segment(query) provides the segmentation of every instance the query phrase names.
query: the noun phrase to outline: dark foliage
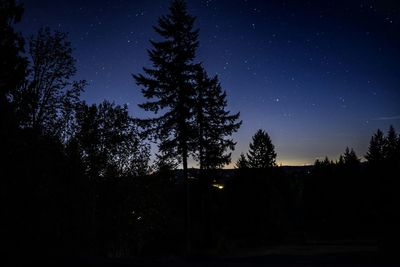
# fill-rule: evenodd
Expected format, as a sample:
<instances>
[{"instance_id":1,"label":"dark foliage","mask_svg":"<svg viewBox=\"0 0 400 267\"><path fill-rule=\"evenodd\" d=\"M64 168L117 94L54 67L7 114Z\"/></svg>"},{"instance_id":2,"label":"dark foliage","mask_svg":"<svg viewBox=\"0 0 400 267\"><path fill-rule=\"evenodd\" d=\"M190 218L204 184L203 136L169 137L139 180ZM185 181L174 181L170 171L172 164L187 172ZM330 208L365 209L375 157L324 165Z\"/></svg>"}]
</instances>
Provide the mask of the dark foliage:
<instances>
[{"instance_id":1,"label":"dark foliage","mask_svg":"<svg viewBox=\"0 0 400 267\"><path fill-rule=\"evenodd\" d=\"M383 162L385 157L384 152L384 148L385 144L384 135L382 131L378 129L376 133L371 138L371 139L368 150L367 155L365 156L369 163L369 164L374 165L381 165Z\"/></svg>"},{"instance_id":2,"label":"dark foliage","mask_svg":"<svg viewBox=\"0 0 400 267\"><path fill-rule=\"evenodd\" d=\"M79 95L85 85L85 81L75 82L71 80L76 71L71 45L66 34L45 29L32 38L29 45L29 62L24 58L23 39L12 29L12 24L19 21L23 9L13 1L1 1L0 9L1 17L1 119L1 199L4 216L1 223L2 244L8 259L31 261L40 258L70 258L92 255L125 255L129 252L138 253L155 241L165 237L159 227L166 226L168 210L165 206L168 202L165 192L169 187L168 182L157 177L145 179L149 171L149 147L140 136L137 125L129 115L126 106L117 106L106 101L99 105L88 106L79 99ZM151 222L142 224L130 219L133 210ZM135 196L127 194L130 189ZM130 234L124 234L129 227Z\"/></svg>"},{"instance_id":3,"label":"dark foliage","mask_svg":"<svg viewBox=\"0 0 400 267\"><path fill-rule=\"evenodd\" d=\"M56 136L60 138L66 138L69 123L73 114L74 109L79 102L80 93L82 92L86 84L85 80L79 81L71 81L71 78L76 74L75 60L72 56L72 48L66 33L56 32L52 33L49 28L39 30L36 36L31 37L29 44L29 55L31 63L28 69L28 75L25 82L13 95L13 100L18 116L20 126L24 128L32 128L46 135Z\"/></svg>"},{"instance_id":4,"label":"dark foliage","mask_svg":"<svg viewBox=\"0 0 400 267\"><path fill-rule=\"evenodd\" d=\"M276 155L274 146L267 132L260 129L255 134L252 138L252 141L249 146L250 148L247 154L248 161L249 167L263 169L275 166L276 164Z\"/></svg>"},{"instance_id":5,"label":"dark foliage","mask_svg":"<svg viewBox=\"0 0 400 267\"><path fill-rule=\"evenodd\" d=\"M400 215L398 212L398 204L400 201L398 191L400 184L398 177L400 172L400 154L399 137L393 126L390 126L386 137L380 129L371 139L368 151L366 157L368 161L368 170L370 175L376 179L375 184L376 188L375 188L377 197L376 200L379 207L378 213L380 218L381 240L381 248L386 257L395 257L397 244L400 237L400 230L397 225L400 225Z\"/></svg>"},{"instance_id":6,"label":"dark foliage","mask_svg":"<svg viewBox=\"0 0 400 267\"><path fill-rule=\"evenodd\" d=\"M227 153L227 150L234 150L235 142L229 137L240 128L241 122L238 122L239 117L239 113L232 115L226 109L227 105L226 92L223 92L217 76L209 78L203 67L199 65L196 71L195 79L196 79L194 103L194 118L197 131L195 135L195 157L199 162L200 169L213 169L222 167L231 162L231 153Z\"/></svg>"},{"instance_id":7,"label":"dark foliage","mask_svg":"<svg viewBox=\"0 0 400 267\"><path fill-rule=\"evenodd\" d=\"M128 109L126 105L122 107L106 101L98 105L93 105L89 106L82 102L77 109L76 113L75 132L71 141L76 141L80 150L81 159L84 163L86 167L85 172L90 177L112 177L141 176L146 175L149 171L150 148L139 135L138 127L132 118L128 115Z\"/></svg>"},{"instance_id":8,"label":"dark foliage","mask_svg":"<svg viewBox=\"0 0 400 267\"><path fill-rule=\"evenodd\" d=\"M22 5L18 4L14 1L10 0L1 0L0 3L0 134L7 134L8 131L15 127L15 115L10 102L10 97L24 81L26 73L26 69L27 61L23 54L24 50L24 41L21 35L14 30L13 26L20 21L23 11Z\"/></svg>"},{"instance_id":9,"label":"dark foliage","mask_svg":"<svg viewBox=\"0 0 400 267\"><path fill-rule=\"evenodd\" d=\"M157 173L161 174L170 173L178 168L178 161L172 156L166 152L164 151L160 151L160 153L156 154L156 159L154 164L154 168L153 168Z\"/></svg>"},{"instance_id":10,"label":"dark foliage","mask_svg":"<svg viewBox=\"0 0 400 267\"><path fill-rule=\"evenodd\" d=\"M249 168L249 163L244 153L241 153L238 160L237 161L235 165L236 168L239 169L245 169Z\"/></svg>"}]
</instances>

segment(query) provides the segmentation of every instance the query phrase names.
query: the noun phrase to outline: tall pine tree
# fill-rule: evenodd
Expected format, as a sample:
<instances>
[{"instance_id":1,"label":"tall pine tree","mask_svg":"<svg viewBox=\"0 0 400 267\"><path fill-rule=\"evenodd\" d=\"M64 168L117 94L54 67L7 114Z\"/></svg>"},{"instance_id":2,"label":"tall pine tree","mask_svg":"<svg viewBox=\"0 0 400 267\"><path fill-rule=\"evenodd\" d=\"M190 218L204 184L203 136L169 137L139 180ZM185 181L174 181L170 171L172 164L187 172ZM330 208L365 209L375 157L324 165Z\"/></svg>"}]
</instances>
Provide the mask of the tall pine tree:
<instances>
[{"instance_id":1,"label":"tall pine tree","mask_svg":"<svg viewBox=\"0 0 400 267\"><path fill-rule=\"evenodd\" d=\"M196 130L197 128L195 150L195 158L199 161L200 169L213 169L218 168L230 163L231 159L231 153L227 150L234 150L235 143L230 136L237 131L241 124L241 121L238 121L240 114L238 113L231 115L230 111L226 110L227 105L226 94L222 89L217 76L209 78L203 67L199 65L196 71L195 103L194 108Z\"/></svg>"},{"instance_id":2,"label":"tall pine tree","mask_svg":"<svg viewBox=\"0 0 400 267\"><path fill-rule=\"evenodd\" d=\"M161 111L161 116L140 120L147 132L160 141L159 148L161 153L165 152L181 160L183 167L183 177L186 184L186 230L187 252L191 250L190 209L190 197L188 175L189 144L194 137L193 120L193 115L192 111L194 91L194 72L196 65L194 61L198 44L198 30L193 29L195 18L188 14L185 2L181 0L173 0L170 9L170 14L160 17L158 24L154 29L163 39L162 41L150 41L153 47L149 52L149 56L154 68L143 68L144 74L134 75L136 82L142 89L142 95L149 100L138 106L157 115Z\"/></svg>"},{"instance_id":3,"label":"tall pine tree","mask_svg":"<svg viewBox=\"0 0 400 267\"><path fill-rule=\"evenodd\" d=\"M188 144L193 136L193 131L191 107L193 106L193 75L195 66L194 62L196 50L198 46L198 30L193 29L195 18L187 13L185 1L179 0L174 0L171 5L170 10L170 14L160 17L158 24L154 29L163 39L161 42L151 41L153 47L149 52L149 56L154 68L144 68L144 74L134 75L136 82L142 89L142 93L149 101L139 105L143 110L153 112L154 114L163 113L159 116L141 120L142 125L147 129L147 133L152 134L156 139L160 140L160 148L161 152L165 151L172 152L183 161L184 179L187 180L187 161L189 153Z\"/></svg>"}]
</instances>

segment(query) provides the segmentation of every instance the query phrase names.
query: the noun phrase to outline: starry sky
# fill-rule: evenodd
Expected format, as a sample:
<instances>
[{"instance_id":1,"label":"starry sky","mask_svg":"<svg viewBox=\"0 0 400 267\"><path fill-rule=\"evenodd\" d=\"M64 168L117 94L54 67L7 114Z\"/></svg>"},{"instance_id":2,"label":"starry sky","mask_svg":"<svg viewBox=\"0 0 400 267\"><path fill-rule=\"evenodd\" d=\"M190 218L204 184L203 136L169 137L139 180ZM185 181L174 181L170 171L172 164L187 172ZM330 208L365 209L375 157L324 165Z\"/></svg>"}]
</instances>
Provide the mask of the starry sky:
<instances>
[{"instance_id":1,"label":"starry sky","mask_svg":"<svg viewBox=\"0 0 400 267\"><path fill-rule=\"evenodd\" d=\"M227 91L229 108L233 112L241 111L242 128L234 135L237 145L233 155L234 162L241 152L247 152L251 136L260 128L266 130L270 135L278 153L277 163L285 165L305 165L325 156L335 159L349 146L354 148L360 158L365 154L371 135L379 128L385 131L391 124L400 131L400 15L400 1L330 1L188 0L188 11L197 18L195 26L200 29L200 45L196 59L203 62L209 74L218 74L223 88ZM140 72L143 66L151 67L146 50L150 48L149 39L159 40L152 27L156 24L159 16L168 13L169 1L165 0L54 1L24 0L25 11L23 19L17 28L26 36L33 34L41 27L48 26L55 30L69 32L78 68L77 79L85 79L90 83L82 98L90 103L98 103L105 99L121 104L128 103L131 115L138 117L148 117L137 105L144 100L131 75Z\"/></svg>"}]
</instances>

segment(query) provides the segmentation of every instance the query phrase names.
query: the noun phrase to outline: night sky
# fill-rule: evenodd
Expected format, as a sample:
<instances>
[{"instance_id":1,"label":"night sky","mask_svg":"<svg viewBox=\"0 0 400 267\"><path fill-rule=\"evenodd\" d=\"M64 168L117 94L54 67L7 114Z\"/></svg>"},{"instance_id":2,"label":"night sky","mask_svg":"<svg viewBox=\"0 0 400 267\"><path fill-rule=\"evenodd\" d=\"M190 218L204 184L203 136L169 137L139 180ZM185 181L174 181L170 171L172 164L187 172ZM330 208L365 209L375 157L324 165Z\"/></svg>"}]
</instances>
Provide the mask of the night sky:
<instances>
[{"instance_id":1,"label":"night sky","mask_svg":"<svg viewBox=\"0 0 400 267\"><path fill-rule=\"evenodd\" d=\"M348 146L354 148L360 158L365 154L371 135L379 128L386 131L390 124L400 131L400 1L320 1L188 0L188 9L192 15L197 16L196 27L200 29L200 46L197 60L202 61L210 74L218 74L223 88L227 91L229 107L232 112L241 111L242 128L233 136L238 143L232 157L234 162L241 152L246 152L252 135L261 127L270 134L278 155L277 163L285 165L300 165L313 163L315 159L327 155L335 160ZM139 117L150 116L136 106L144 100L131 75L140 72L143 66L151 67L146 50L150 48L149 39L159 39L152 27L156 24L159 16L168 13L169 0L137 1L54 1L26 0L23 21L16 27L26 36L36 32L40 27L45 26L70 33L70 39L75 49L74 55L77 60L78 78L87 80L90 84L82 97L89 103L100 103L104 98L120 104L128 103L131 115Z\"/></svg>"}]
</instances>

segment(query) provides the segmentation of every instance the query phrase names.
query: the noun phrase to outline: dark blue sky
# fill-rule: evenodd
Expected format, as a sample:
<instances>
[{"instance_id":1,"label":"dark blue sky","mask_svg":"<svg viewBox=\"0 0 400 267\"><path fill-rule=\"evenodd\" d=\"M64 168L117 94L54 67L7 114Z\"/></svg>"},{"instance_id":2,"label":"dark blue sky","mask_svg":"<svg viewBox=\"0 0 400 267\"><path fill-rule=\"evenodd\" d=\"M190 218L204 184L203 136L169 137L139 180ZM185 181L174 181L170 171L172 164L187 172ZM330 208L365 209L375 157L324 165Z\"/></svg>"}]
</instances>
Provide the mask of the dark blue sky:
<instances>
[{"instance_id":1,"label":"dark blue sky","mask_svg":"<svg viewBox=\"0 0 400 267\"><path fill-rule=\"evenodd\" d=\"M297 165L308 164L326 155L335 159L348 146L354 148L360 157L365 154L370 137L379 128L386 131L390 123L400 131L400 1L318 1L188 0L188 11L197 17L196 27L200 28L200 47L198 53L198 61L203 61L210 74L217 73L228 95L229 107L233 112L240 111L243 125L235 137L238 143L233 156L234 161L241 152L246 152L252 135L261 127L271 135L278 154L278 163ZM129 103L131 115L141 117L148 116L136 106L144 100L130 74L141 72L142 66L150 66L146 50L150 48L149 38L158 38L153 29L159 16L168 12L169 1L164 0L146 1L52 1L26 0L23 21L17 28L27 35L36 32L40 27L45 26L70 33L70 39L75 49L74 55L77 60L78 77L88 80L89 84L83 97L90 103L106 99L121 103Z\"/></svg>"}]
</instances>

